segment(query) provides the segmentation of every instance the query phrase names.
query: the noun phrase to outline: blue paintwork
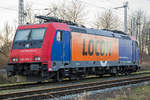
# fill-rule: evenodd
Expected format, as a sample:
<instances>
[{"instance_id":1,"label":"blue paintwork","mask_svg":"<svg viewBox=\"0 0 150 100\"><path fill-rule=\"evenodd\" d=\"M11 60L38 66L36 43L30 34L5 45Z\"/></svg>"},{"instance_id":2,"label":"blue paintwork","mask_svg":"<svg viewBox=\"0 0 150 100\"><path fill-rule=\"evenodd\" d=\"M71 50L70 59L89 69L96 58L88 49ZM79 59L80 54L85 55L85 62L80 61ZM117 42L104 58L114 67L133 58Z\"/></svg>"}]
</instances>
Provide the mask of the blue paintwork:
<instances>
[{"instance_id":1,"label":"blue paintwork","mask_svg":"<svg viewBox=\"0 0 150 100\"><path fill-rule=\"evenodd\" d=\"M132 61L132 41L131 40L119 39L119 61Z\"/></svg>"},{"instance_id":2,"label":"blue paintwork","mask_svg":"<svg viewBox=\"0 0 150 100\"><path fill-rule=\"evenodd\" d=\"M90 34L103 36L115 38L118 38L119 42L119 61L108 61L107 65L103 67L110 66L114 66L114 67L119 65L120 66L127 66L138 65L139 63L139 50L137 46L136 48L136 41L130 39L128 35L124 34L120 34L107 31L101 30L81 28L85 30L79 30L81 34ZM57 41L56 38L57 35L56 33L53 41L53 42L51 58L51 61L57 63L55 67L52 67L54 72L60 69L61 68L66 68L83 67L96 67L94 66L102 67L99 61L71 61L72 55L71 56L72 49L71 42L72 40L71 36L71 32L67 31L65 31L61 30L62 31L62 41ZM66 61L69 64L65 65ZM58 30L55 32L57 33L57 31L61 31L59 30ZM77 31L78 33L78 30ZM107 34L104 34L105 33Z\"/></svg>"},{"instance_id":3,"label":"blue paintwork","mask_svg":"<svg viewBox=\"0 0 150 100\"><path fill-rule=\"evenodd\" d=\"M139 53L139 48L136 48L136 61L139 65L140 58Z\"/></svg>"},{"instance_id":4,"label":"blue paintwork","mask_svg":"<svg viewBox=\"0 0 150 100\"><path fill-rule=\"evenodd\" d=\"M134 41L132 41L132 61L135 62L136 62L136 42Z\"/></svg>"},{"instance_id":5,"label":"blue paintwork","mask_svg":"<svg viewBox=\"0 0 150 100\"><path fill-rule=\"evenodd\" d=\"M63 52L63 48L62 41L57 41L56 37L57 35L56 33L53 41L52 50L51 54L52 52L51 57L51 61L62 61L63 60L62 56ZM57 34L57 31L56 32Z\"/></svg>"},{"instance_id":6,"label":"blue paintwork","mask_svg":"<svg viewBox=\"0 0 150 100\"><path fill-rule=\"evenodd\" d=\"M58 30L57 29L53 42L52 51L51 57L51 61L62 61L62 62L66 61L70 61L70 32L66 31L61 31L62 33L62 40L61 41L57 41L57 36L56 38L57 34L57 31L60 31Z\"/></svg>"},{"instance_id":7,"label":"blue paintwork","mask_svg":"<svg viewBox=\"0 0 150 100\"><path fill-rule=\"evenodd\" d=\"M63 39L62 37L63 45L63 61L70 61L70 32L66 31L63 31L63 36L62 34Z\"/></svg>"}]
</instances>

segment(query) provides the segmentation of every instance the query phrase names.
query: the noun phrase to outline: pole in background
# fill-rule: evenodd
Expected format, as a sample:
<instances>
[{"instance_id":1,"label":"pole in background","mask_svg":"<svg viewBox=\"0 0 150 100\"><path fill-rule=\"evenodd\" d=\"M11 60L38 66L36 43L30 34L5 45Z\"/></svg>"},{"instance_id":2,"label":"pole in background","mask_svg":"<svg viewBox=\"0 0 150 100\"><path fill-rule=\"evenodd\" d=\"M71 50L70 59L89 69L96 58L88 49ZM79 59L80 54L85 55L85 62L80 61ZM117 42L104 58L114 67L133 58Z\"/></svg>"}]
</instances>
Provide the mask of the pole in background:
<instances>
[{"instance_id":1,"label":"pole in background","mask_svg":"<svg viewBox=\"0 0 150 100\"><path fill-rule=\"evenodd\" d=\"M18 11L18 24L20 25L24 24L24 0L19 0Z\"/></svg>"},{"instance_id":2,"label":"pole in background","mask_svg":"<svg viewBox=\"0 0 150 100\"><path fill-rule=\"evenodd\" d=\"M124 32L127 33L128 31L127 26L128 28L127 23L128 25L127 20L127 12L128 6L128 2L125 2L124 7L123 5L124 9Z\"/></svg>"},{"instance_id":3,"label":"pole in background","mask_svg":"<svg viewBox=\"0 0 150 100\"><path fill-rule=\"evenodd\" d=\"M133 35L137 40L136 35L136 18L134 16L133 18L132 21L133 19L132 24L132 31Z\"/></svg>"},{"instance_id":4,"label":"pole in background","mask_svg":"<svg viewBox=\"0 0 150 100\"><path fill-rule=\"evenodd\" d=\"M124 32L127 33L128 31L127 26L128 28L127 23L128 25L127 20L127 13L128 5L128 1L126 1L123 6L113 8L116 9L124 8Z\"/></svg>"}]
</instances>

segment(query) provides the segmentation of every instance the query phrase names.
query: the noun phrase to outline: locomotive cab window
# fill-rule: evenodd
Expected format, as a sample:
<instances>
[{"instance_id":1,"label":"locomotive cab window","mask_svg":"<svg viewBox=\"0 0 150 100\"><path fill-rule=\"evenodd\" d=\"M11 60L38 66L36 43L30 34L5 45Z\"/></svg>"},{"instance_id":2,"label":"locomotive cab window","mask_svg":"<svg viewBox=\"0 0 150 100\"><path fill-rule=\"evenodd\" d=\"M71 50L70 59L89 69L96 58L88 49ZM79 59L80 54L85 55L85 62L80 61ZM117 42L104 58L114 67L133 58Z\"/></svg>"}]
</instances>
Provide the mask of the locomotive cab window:
<instances>
[{"instance_id":1,"label":"locomotive cab window","mask_svg":"<svg viewBox=\"0 0 150 100\"><path fill-rule=\"evenodd\" d=\"M57 37L56 35L57 41L61 41L62 39L62 32L61 31L57 31Z\"/></svg>"},{"instance_id":2,"label":"locomotive cab window","mask_svg":"<svg viewBox=\"0 0 150 100\"><path fill-rule=\"evenodd\" d=\"M44 38L46 32L46 28L44 27L42 28L38 28L24 29L18 29L16 33L16 35L14 39L13 45L13 49L19 49L34 48L41 48Z\"/></svg>"}]
</instances>

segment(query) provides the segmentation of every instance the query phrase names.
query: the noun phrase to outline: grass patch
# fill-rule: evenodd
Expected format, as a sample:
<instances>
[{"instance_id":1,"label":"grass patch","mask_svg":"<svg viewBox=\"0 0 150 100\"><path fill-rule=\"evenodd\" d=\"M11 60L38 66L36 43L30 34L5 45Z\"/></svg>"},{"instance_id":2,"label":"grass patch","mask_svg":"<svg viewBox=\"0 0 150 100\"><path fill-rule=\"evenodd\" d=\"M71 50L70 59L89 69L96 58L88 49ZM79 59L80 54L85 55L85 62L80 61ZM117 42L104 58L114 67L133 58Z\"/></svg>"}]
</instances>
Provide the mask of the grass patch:
<instances>
[{"instance_id":1,"label":"grass patch","mask_svg":"<svg viewBox=\"0 0 150 100\"><path fill-rule=\"evenodd\" d=\"M141 71L133 72L132 74L144 73L145 72L150 72L150 70L145 70Z\"/></svg>"},{"instance_id":2,"label":"grass patch","mask_svg":"<svg viewBox=\"0 0 150 100\"><path fill-rule=\"evenodd\" d=\"M4 77L0 76L0 85L5 83L9 83L8 82L5 78L4 80Z\"/></svg>"},{"instance_id":3,"label":"grass patch","mask_svg":"<svg viewBox=\"0 0 150 100\"><path fill-rule=\"evenodd\" d=\"M116 93L115 98L109 98L106 100L149 100L150 98L150 85L146 86L141 86L133 89L129 88L126 90L120 90L120 91L119 95L118 93Z\"/></svg>"},{"instance_id":4,"label":"grass patch","mask_svg":"<svg viewBox=\"0 0 150 100\"><path fill-rule=\"evenodd\" d=\"M14 83L10 83L0 84L0 86L11 86L18 85L22 85L23 83L23 85L32 83L34 82L16 82Z\"/></svg>"},{"instance_id":5,"label":"grass patch","mask_svg":"<svg viewBox=\"0 0 150 100\"><path fill-rule=\"evenodd\" d=\"M20 77L20 76L6 77L0 75L0 86L11 86L23 84L28 84L33 83L35 82L24 81L24 78ZM18 79L19 81L17 81ZM21 80L22 81L20 81L20 80Z\"/></svg>"}]
</instances>

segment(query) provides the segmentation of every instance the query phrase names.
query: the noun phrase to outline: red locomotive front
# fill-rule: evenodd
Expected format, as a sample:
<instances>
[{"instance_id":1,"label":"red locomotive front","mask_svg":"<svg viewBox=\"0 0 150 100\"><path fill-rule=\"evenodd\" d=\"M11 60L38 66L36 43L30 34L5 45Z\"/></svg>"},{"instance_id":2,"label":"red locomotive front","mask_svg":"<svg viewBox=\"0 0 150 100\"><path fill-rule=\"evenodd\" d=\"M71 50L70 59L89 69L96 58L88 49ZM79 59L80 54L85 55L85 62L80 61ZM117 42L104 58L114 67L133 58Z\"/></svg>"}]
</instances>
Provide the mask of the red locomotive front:
<instances>
[{"instance_id":1,"label":"red locomotive front","mask_svg":"<svg viewBox=\"0 0 150 100\"><path fill-rule=\"evenodd\" d=\"M16 32L16 34L13 41L11 48L9 62L7 69L8 73L9 76L18 74L21 75L38 74L39 74L41 67L41 65L44 66L44 64L48 64L48 56L44 54L47 52L46 44L45 46L44 44L49 41L45 41L44 37L47 35L48 35L48 24L43 24L39 25L33 25L19 26ZM46 69L47 69L46 65L45 68Z\"/></svg>"},{"instance_id":2,"label":"red locomotive front","mask_svg":"<svg viewBox=\"0 0 150 100\"><path fill-rule=\"evenodd\" d=\"M53 42L55 36L56 30L64 30L67 26L66 24L58 23L57 23L53 22L55 23L51 23L32 25L27 25L19 26L16 32L16 34L13 41L10 52L10 56L8 66L7 68L8 76L16 75L31 76L40 76L44 77L51 76L50 74L53 74L51 66L51 54ZM51 73L48 72L51 71ZM66 29L67 30L70 28Z\"/></svg>"}]
</instances>

